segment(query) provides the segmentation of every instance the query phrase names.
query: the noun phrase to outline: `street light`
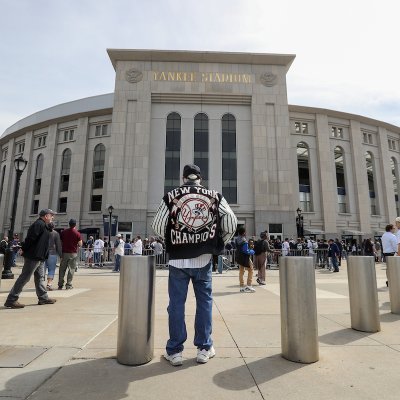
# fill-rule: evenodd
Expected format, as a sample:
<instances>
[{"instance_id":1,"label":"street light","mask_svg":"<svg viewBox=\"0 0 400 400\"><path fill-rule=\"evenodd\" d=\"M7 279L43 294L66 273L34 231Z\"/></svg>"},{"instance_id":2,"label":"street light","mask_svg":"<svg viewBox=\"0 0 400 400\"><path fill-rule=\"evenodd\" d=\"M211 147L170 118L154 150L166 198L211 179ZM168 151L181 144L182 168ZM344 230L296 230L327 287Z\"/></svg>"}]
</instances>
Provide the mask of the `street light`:
<instances>
[{"instance_id":1,"label":"street light","mask_svg":"<svg viewBox=\"0 0 400 400\"><path fill-rule=\"evenodd\" d=\"M111 241L111 236L112 218L112 213L114 209L114 208L111 204L108 208L109 216L109 222L108 239L108 261L110 261Z\"/></svg>"},{"instance_id":2,"label":"street light","mask_svg":"<svg viewBox=\"0 0 400 400\"><path fill-rule=\"evenodd\" d=\"M303 220L302 211L299 207L296 211L297 213L296 221L297 233L297 237L300 238L304 236L303 229Z\"/></svg>"},{"instance_id":3,"label":"street light","mask_svg":"<svg viewBox=\"0 0 400 400\"><path fill-rule=\"evenodd\" d=\"M2 274L2 279L13 279L14 275L11 270L13 260L12 256L13 250L11 249L13 240L16 212L18 196L19 192L20 180L22 174L25 169L28 162L21 156L20 156L14 160L14 165L16 172L16 179L14 193L14 197L12 207L12 211L10 227L8 235L8 245L5 251L4 268Z\"/></svg>"}]
</instances>

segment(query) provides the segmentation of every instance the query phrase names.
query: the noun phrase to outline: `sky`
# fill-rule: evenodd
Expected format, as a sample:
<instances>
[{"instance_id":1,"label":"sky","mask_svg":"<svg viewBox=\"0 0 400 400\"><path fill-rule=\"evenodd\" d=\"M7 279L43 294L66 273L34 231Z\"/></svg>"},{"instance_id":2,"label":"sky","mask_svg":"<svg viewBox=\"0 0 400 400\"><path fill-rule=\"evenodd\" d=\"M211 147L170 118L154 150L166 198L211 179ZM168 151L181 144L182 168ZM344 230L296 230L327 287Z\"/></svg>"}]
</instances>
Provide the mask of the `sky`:
<instances>
[{"instance_id":1,"label":"sky","mask_svg":"<svg viewBox=\"0 0 400 400\"><path fill-rule=\"evenodd\" d=\"M87 97L113 92L115 72L106 52L106 48L218 51L295 54L296 58L287 75L288 104L325 108L362 115L400 126L400 35L399 28L400 2L396 0L338 0L334 1L308 0L200 0L0 0L0 135L8 127L28 115L55 105Z\"/></svg>"}]
</instances>

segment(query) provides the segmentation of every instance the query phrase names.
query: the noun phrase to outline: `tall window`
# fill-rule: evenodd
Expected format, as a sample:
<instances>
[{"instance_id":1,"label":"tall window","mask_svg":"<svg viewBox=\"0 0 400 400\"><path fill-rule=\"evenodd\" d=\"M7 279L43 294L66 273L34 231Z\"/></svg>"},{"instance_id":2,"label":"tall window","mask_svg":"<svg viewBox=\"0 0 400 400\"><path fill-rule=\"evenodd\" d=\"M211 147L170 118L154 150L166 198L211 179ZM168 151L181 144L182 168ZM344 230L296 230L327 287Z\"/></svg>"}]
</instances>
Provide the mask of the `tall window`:
<instances>
[{"instance_id":1,"label":"tall window","mask_svg":"<svg viewBox=\"0 0 400 400\"><path fill-rule=\"evenodd\" d=\"M180 185L180 160L181 138L181 116L174 111L167 116L166 137L165 169L165 176L164 191L167 192Z\"/></svg>"},{"instance_id":2,"label":"tall window","mask_svg":"<svg viewBox=\"0 0 400 400\"><path fill-rule=\"evenodd\" d=\"M105 154L106 150L104 144L98 144L94 150L92 180L92 190L91 207L91 211L101 211L102 207L102 194L98 193L95 189L103 189L104 177Z\"/></svg>"},{"instance_id":3,"label":"tall window","mask_svg":"<svg viewBox=\"0 0 400 400\"><path fill-rule=\"evenodd\" d=\"M299 201L301 210L308 212L312 211L311 192L310 178L309 167L309 148L304 142L300 142L297 146L298 175L299 179Z\"/></svg>"},{"instance_id":4,"label":"tall window","mask_svg":"<svg viewBox=\"0 0 400 400\"><path fill-rule=\"evenodd\" d=\"M338 207L338 211L341 213L347 213L347 206L346 189L344 169L344 156L342 148L336 147L334 151L335 164L336 176L337 189Z\"/></svg>"},{"instance_id":5,"label":"tall window","mask_svg":"<svg viewBox=\"0 0 400 400\"><path fill-rule=\"evenodd\" d=\"M200 168L202 176L202 185L208 186L208 170L209 148L209 132L208 123L209 123L207 115L202 113L200 113L195 116L194 123L194 164L198 165Z\"/></svg>"},{"instance_id":6,"label":"tall window","mask_svg":"<svg viewBox=\"0 0 400 400\"><path fill-rule=\"evenodd\" d=\"M222 118L222 193L228 202L233 204L237 203L237 162L236 139L236 118L231 114L225 114Z\"/></svg>"},{"instance_id":7,"label":"tall window","mask_svg":"<svg viewBox=\"0 0 400 400\"><path fill-rule=\"evenodd\" d=\"M41 190L41 184L43 168L43 155L41 154L37 157L36 164L35 180L34 185L34 195L39 195Z\"/></svg>"},{"instance_id":8,"label":"tall window","mask_svg":"<svg viewBox=\"0 0 400 400\"><path fill-rule=\"evenodd\" d=\"M399 215L399 209L398 200L399 202L398 193L398 182L397 167L397 163L395 159L393 158L391 158L391 167L393 186L394 194L396 209L396 215Z\"/></svg>"},{"instance_id":9,"label":"tall window","mask_svg":"<svg viewBox=\"0 0 400 400\"><path fill-rule=\"evenodd\" d=\"M365 155L366 163L367 174L370 203L371 213L373 215L377 215L379 211L378 210L377 208L376 195L374 179L374 172L373 157L371 153L366 151Z\"/></svg>"},{"instance_id":10,"label":"tall window","mask_svg":"<svg viewBox=\"0 0 400 400\"><path fill-rule=\"evenodd\" d=\"M61 172L60 189L60 193L67 192L69 188L70 167L71 165L71 154L72 154L70 149L66 149L63 153L62 158ZM64 193L64 195L60 196L59 203L59 212L66 212L67 206L67 198Z\"/></svg>"},{"instance_id":11,"label":"tall window","mask_svg":"<svg viewBox=\"0 0 400 400\"><path fill-rule=\"evenodd\" d=\"M33 197L31 209L31 214L38 214L39 202L39 197L41 190L41 186L43 167L43 161L44 159L42 154L39 154L36 160L36 165L35 176L33 192Z\"/></svg>"},{"instance_id":12,"label":"tall window","mask_svg":"<svg viewBox=\"0 0 400 400\"><path fill-rule=\"evenodd\" d=\"M5 164L2 169L1 179L0 196L0 204L1 202L3 192L4 184L4 183L6 168Z\"/></svg>"}]
</instances>

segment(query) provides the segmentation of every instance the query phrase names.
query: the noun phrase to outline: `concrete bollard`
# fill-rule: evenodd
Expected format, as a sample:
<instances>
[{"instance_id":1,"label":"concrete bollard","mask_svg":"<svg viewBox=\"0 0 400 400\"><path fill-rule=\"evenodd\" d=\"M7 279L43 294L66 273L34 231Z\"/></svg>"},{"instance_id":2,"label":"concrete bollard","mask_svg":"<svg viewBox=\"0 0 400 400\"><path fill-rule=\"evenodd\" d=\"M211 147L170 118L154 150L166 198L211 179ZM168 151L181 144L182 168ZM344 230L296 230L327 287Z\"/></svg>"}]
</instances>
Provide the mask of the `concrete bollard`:
<instances>
[{"instance_id":1,"label":"concrete bollard","mask_svg":"<svg viewBox=\"0 0 400 400\"><path fill-rule=\"evenodd\" d=\"M400 314L400 257L391 256L387 257L386 256L387 272L389 287L389 292L391 309L391 313Z\"/></svg>"},{"instance_id":2,"label":"concrete bollard","mask_svg":"<svg viewBox=\"0 0 400 400\"><path fill-rule=\"evenodd\" d=\"M154 316L155 294L155 256L135 256L123 256L121 260L121 267L119 291L118 331L117 350L117 360L120 364L129 365L139 365L144 364L152 360L154 353Z\"/></svg>"},{"instance_id":3,"label":"concrete bollard","mask_svg":"<svg viewBox=\"0 0 400 400\"><path fill-rule=\"evenodd\" d=\"M281 320L281 336L282 356L291 361L302 363L312 363L319 360L318 327L316 297L315 270L312 257L303 257L285 256L279 258L280 292Z\"/></svg>"},{"instance_id":4,"label":"concrete bollard","mask_svg":"<svg viewBox=\"0 0 400 400\"><path fill-rule=\"evenodd\" d=\"M0 288L1 288L2 272L4 269L4 254L0 254Z\"/></svg>"},{"instance_id":5,"label":"concrete bollard","mask_svg":"<svg viewBox=\"0 0 400 400\"><path fill-rule=\"evenodd\" d=\"M365 332L377 332L381 330L380 326L379 309L377 289L376 274L374 257L370 256L349 256L347 264L351 321L351 326L353 329Z\"/></svg>"}]
</instances>

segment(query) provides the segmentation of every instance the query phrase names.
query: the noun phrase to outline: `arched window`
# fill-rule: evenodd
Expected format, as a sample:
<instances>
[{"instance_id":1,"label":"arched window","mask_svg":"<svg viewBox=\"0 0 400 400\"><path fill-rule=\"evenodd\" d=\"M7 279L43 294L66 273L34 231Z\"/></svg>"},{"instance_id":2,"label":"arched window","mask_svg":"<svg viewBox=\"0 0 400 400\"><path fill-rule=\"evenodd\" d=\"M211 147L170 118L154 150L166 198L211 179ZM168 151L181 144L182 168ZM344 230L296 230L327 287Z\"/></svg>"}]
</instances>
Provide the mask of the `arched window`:
<instances>
[{"instance_id":1,"label":"arched window","mask_svg":"<svg viewBox=\"0 0 400 400\"><path fill-rule=\"evenodd\" d=\"M391 161L391 169L393 184L394 195L396 208L396 214L398 217L399 213L399 208L398 201L399 203L398 192L398 181L397 166L397 162L392 156Z\"/></svg>"},{"instance_id":2,"label":"arched window","mask_svg":"<svg viewBox=\"0 0 400 400\"><path fill-rule=\"evenodd\" d=\"M337 192L338 200L338 211L341 213L347 213L346 188L344 168L344 153L342 147L336 147L334 150L335 167L336 173Z\"/></svg>"},{"instance_id":3,"label":"arched window","mask_svg":"<svg viewBox=\"0 0 400 400\"><path fill-rule=\"evenodd\" d=\"M36 160L35 178L34 181L33 198L31 210L31 214L38 214L39 208L39 197L41 190L41 185L43 168L43 164L44 158L42 154L39 154Z\"/></svg>"},{"instance_id":4,"label":"arched window","mask_svg":"<svg viewBox=\"0 0 400 400\"><path fill-rule=\"evenodd\" d=\"M366 152L365 155L367 174L370 203L371 213L373 215L377 215L379 211L378 212L377 206L376 195L374 177L374 173L373 156L370 152Z\"/></svg>"},{"instance_id":5,"label":"arched window","mask_svg":"<svg viewBox=\"0 0 400 400\"><path fill-rule=\"evenodd\" d=\"M105 157L106 149L104 145L100 143L94 149L93 161L92 178L92 191L90 211L102 211L102 192L98 189L103 189L104 179L104 173Z\"/></svg>"},{"instance_id":6,"label":"arched window","mask_svg":"<svg viewBox=\"0 0 400 400\"><path fill-rule=\"evenodd\" d=\"M165 174L164 191L167 192L180 185L180 161L181 139L181 118L179 114L174 111L167 116L166 135L165 165Z\"/></svg>"},{"instance_id":7,"label":"arched window","mask_svg":"<svg viewBox=\"0 0 400 400\"><path fill-rule=\"evenodd\" d=\"M208 179L209 139L209 124L208 117L205 113L200 113L195 116L194 121L194 164L198 165L200 168L202 176L202 185L208 186Z\"/></svg>"},{"instance_id":8,"label":"arched window","mask_svg":"<svg viewBox=\"0 0 400 400\"><path fill-rule=\"evenodd\" d=\"M67 211L67 200L68 202L67 192L69 188L70 169L71 163L71 158L72 154L70 149L66 149L62 155L61 171L60 188L60 194L59 201L58 212L63 213Z\"/></svg>"},{"instance_id":9,"label":"arched window","mask_svg":"<svg viewBox=\"0 0 400 400\"><path fill-rule=\"evenodd\" d=\"M236 118L231 114L225 114L222 118L222 193L228 202L233 204L237 203L237 162L236 139Z\"/></svg>"},{"instance_id":10,"label":"arched window","mask_svg":"<svg viewBox=\"0 0 400 400\"><path fill-rule=\"evenodd\" d=\"M298 175L299 179L299 195L300 209L307 212L312 211L311 192L310 176L309 167L309 150L308 146L304 142L300 142L297 146Z\"/></svg>"}]
</instances>

